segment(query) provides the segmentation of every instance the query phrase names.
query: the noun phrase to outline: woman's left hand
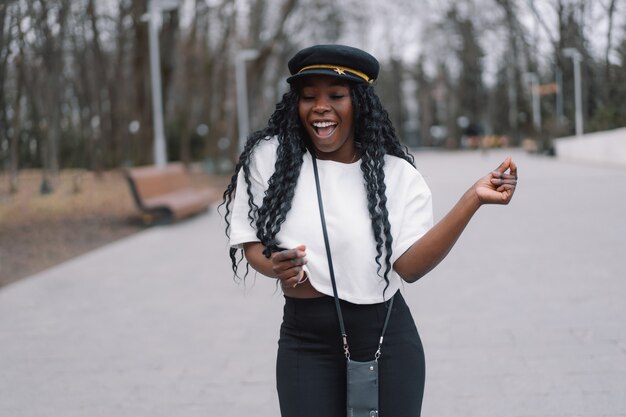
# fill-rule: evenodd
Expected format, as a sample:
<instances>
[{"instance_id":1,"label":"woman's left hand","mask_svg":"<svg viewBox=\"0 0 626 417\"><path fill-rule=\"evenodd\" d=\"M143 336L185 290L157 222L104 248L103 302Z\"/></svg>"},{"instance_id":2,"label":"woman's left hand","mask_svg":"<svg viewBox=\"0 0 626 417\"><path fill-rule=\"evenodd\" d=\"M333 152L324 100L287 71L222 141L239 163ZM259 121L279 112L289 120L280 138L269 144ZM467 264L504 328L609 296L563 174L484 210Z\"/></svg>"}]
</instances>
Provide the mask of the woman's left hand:
<instances>
[{"instance_id":1,"label":"woman's left hand","mask_svg":"<svg viewBox=\"0 0 626 417\"><path fill-rule=\"evenodd\" d=\"M516 188L518 176L517 171L517 166L509 155L498 168L476 182L474 186L474 190L481 204L508 204L511 200Z\"/></svg>"}]
</instances>

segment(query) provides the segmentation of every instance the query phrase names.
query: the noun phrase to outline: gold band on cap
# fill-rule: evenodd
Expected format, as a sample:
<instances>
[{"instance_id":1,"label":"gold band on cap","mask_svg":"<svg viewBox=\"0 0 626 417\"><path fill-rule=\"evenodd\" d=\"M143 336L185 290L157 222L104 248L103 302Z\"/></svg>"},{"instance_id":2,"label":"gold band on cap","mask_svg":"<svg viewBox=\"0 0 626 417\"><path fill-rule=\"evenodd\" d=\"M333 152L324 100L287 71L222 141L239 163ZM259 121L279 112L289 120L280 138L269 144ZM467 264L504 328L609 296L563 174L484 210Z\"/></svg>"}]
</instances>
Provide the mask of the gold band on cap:
<instances>
[{"instance_id":1,"label":"gold band on cap","mask_svg":"<svg viewBox=\"0 0 626 417\"><path fill-rule=\"evenodd\" d=\"M307 66L298 71L298 75L304 71L312 69L330 69L334 70L337 74L341 75L345 75L345 70L361 78L368 83L372 83L375 81L369 78L366 74L356 70L350 68L334 65L316 64L318 65L313 65Z\"/></svg>"}]
</instances>

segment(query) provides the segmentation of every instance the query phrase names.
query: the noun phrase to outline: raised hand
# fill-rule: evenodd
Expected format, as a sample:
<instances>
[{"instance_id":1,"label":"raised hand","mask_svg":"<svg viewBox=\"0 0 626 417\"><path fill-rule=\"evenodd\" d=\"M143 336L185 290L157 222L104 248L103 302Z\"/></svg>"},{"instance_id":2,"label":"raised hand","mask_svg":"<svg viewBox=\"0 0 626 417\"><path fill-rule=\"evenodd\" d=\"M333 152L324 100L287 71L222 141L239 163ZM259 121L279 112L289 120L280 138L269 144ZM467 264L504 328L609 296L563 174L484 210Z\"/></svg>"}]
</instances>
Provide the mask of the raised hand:
<instances>
[{"instance_id":1,"label":"raised hand","mask_svg":"<svg viewBox=\"0 0 626 417\"><path fill-rule=\"evenodd\" d=\"M474 186L475 193L481 204L508 204L511 200L516 188L518 176L517 171L517 167L511 157L507 157L498 168L476 182Z\"/></svg>"}]
</instances>

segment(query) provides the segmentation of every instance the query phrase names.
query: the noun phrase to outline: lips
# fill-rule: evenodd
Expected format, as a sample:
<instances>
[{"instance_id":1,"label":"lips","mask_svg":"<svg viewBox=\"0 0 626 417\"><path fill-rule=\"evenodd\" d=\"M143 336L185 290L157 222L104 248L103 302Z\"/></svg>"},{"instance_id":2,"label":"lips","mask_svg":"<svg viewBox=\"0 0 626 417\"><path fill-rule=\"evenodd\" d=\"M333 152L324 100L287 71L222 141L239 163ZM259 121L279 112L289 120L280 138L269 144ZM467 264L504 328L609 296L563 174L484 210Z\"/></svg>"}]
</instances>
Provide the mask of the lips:
<instances>
[{"instance_id":1,"label":"lips","mask_svg":"<svg viewBox=\"0 0 626 417\"><path fill-rule=\"evenodd\" d=\"M332 121L316 121L311 124L316 133L320 137L328 137L332 135L336 129L339 123Z\"/></svg>"}]
</instances>

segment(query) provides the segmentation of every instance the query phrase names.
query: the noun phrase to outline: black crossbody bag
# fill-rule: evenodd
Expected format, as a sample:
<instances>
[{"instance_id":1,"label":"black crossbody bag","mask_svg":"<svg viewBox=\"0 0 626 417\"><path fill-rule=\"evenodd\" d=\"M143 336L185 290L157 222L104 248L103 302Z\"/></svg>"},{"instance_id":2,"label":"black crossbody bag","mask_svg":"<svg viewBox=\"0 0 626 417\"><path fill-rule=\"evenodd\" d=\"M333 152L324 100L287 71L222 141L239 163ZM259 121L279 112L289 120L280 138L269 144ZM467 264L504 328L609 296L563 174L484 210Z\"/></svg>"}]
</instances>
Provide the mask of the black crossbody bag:
<instances>
[{"instance_id":1,"label":"black crossbody bag","mask_svg":"<svg viewBox=\"0 0 626 417\"><path fill-rule=\"evenodd\" d=\"M316 159L315 155L311 151L321 221L333 291L336 309L340 327L343 349L347 362L347 417L377 417L379 397L378 384L378 360L381 355L381 349L385 332L389 321L395 296L391 298L376 352L373 360L365 362L355 361L350 358L349 346L337 291L332 259L324 213Z\"/></svg>"}]
</instances>

